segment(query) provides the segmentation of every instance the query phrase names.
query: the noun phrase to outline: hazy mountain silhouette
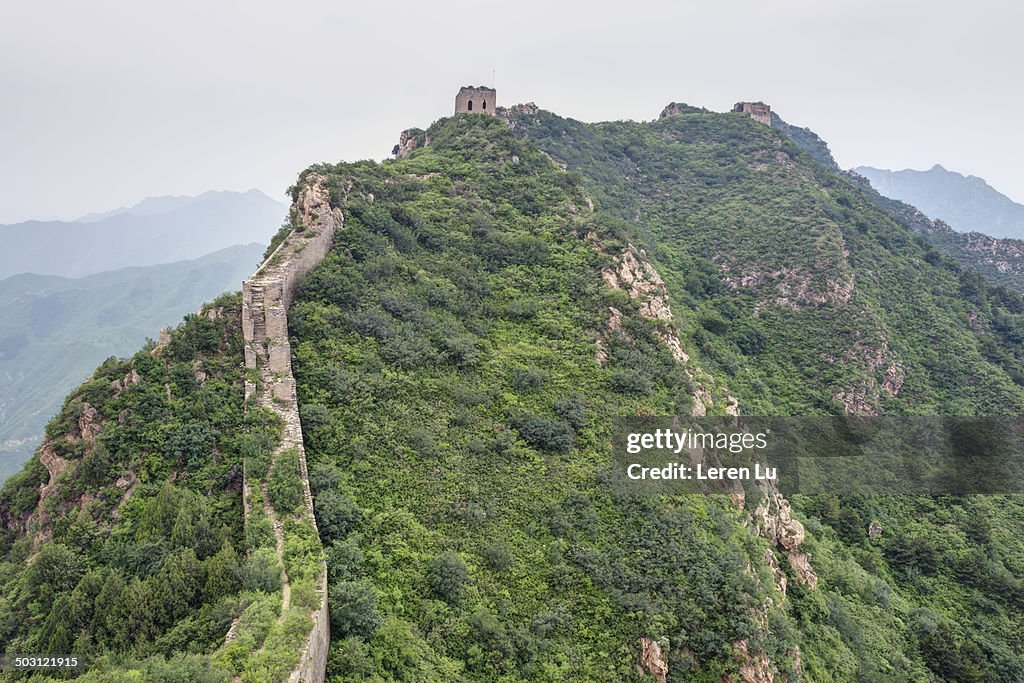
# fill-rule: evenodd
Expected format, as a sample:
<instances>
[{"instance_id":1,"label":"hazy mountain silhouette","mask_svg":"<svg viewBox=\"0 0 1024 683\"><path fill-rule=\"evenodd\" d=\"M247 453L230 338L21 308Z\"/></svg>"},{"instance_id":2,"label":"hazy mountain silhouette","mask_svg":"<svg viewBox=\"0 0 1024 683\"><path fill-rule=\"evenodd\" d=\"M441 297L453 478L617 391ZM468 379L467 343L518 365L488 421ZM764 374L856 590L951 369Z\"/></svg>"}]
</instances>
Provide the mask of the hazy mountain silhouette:
<instances>
[{"instance_id":1,"label":"hazy mountain silhouette","mask_svg":"<svg viewBox=\"0 0 1024 683\"><path fill-rule=\"evenodd\" d=\"M159 197L147 199L133 206L101 214L90 214L77 221L30 221L0 227L0 278L25 273L78 277L131 266L145 266L197 258L232 245L256 243L267 244L286 215L287 206L256 190L244 192L208 192L195 197Z\"/></svg>"},{"instance_id":2,"label":"hazy mountain silhouette","mask_svg":"<svg viewBox=\"0 0 1024 683\"><path fill-rule=\"evenodd\" d=\"M981 178L950 171L937 164L927 171L908 170L894 171L863 166L852 169L867 178L878 192L887 197L913 205L931 218L942 220L960 232L978 232L994 237L1024 238L1024 205L1018 204L989 185Z\"/></svg>"},{"instance_id":3,"label":"hazy mountain silhouette","mask_svg":"<svg viewBox=\"0 0 1024 683\"><path fill-rule=\"evenodd\" d=\"M162 327L175 323L224 291L240 289L241 281L250 275L260 260L266 244L252 244L227 248L194 260L143 267L126 268L75 279L25 273L0 281L0 481L17 469L37 446L44 426L60 406L65 393L88 377L97 364L112 355L130 355L148 338L156 338Z\"/></svg>"}]
</instances>

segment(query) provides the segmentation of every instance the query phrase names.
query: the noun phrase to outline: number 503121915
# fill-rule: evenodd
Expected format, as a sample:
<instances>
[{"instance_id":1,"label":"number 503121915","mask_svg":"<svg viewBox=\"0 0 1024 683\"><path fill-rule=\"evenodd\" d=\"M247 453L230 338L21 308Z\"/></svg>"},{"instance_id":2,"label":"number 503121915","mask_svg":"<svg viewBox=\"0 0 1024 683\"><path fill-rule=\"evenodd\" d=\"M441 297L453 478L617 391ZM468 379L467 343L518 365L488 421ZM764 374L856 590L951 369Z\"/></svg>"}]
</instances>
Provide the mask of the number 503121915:
<instances>
[{"instance_id":1,"label":"number 503121915","mask_svg":"<svg viewBox=\"0 0 1024 683\"><path fill-rule=\"evenodd\" d=\"M5 655L0 657L0 670L62 669L70 669L79 667L81 660L77 656L71 655Z\"/></svg>"}]
</instances>

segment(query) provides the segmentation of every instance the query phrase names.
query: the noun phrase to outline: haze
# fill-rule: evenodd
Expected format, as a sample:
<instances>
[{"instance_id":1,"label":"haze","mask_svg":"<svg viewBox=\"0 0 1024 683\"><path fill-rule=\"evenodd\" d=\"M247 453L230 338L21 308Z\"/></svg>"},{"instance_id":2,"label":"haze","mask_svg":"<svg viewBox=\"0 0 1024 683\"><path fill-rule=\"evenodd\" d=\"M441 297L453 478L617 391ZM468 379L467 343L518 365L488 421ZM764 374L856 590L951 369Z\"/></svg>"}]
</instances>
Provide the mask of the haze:
<instances>
[{"instance_id":1,"label":"haze","mask_svg":"<svg viewBox=\"0 0 1024 683\"><path fill-rule=\"evenodd\" d=\"M387 157L402 128L425 125L449 113L459 85L490 84L494 72L500 105L534 101L542 107L580 120L651 119L673 99L722 111L738 100L765 100L790 123L812 128L829 142L842 167L928 168L934 163L983 178L1016 201L1024 201L1023 143L1017 123L1024 101L1018 78L1023 65L1018 46L1024 6L1011 2L840 1L679 3L633 2L344 2L313 0L297 3L263 1L143 3L115 0L30 2L5 0L0 15L0 222L78 215L133 203L146 196L256 187L279 199L301 169L313 162Z\"/></svg>"}]
</instances>

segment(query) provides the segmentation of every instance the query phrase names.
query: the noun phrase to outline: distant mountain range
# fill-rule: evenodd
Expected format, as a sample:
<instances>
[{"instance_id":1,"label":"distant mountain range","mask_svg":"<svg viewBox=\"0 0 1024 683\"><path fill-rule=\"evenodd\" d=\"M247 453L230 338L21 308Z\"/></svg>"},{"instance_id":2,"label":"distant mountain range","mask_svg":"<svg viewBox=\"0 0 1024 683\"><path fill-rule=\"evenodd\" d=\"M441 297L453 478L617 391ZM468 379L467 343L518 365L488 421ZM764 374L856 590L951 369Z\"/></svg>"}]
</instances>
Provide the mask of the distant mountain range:
<instances>
[{"instance_id":1,"label":"distant mountain range","mask_svg":"<svg viewBox=\"0 0 1024 683\"><path fill-rule=\"evenodd\" d=\"M0 482L19 468L37 447L45 424L57 411L66 392L87 378L98 364L111 355L131 355L147 338L156 338L161 328L176 322L223 292L240 289L241 281L254 271L266 245L257 243L220 250L199 259L153 266L126 268L76 279L30 274L22 274L0 281Z\"/></svg>"},{"instance_id":2,"label":"distant mountain range","mask_svg":"<svg viewBox=\"0 0 1024 683\"><path fill-rule=\"evenodd\" d=\"M89 214L76 221L32 221L0 226L0 278L26 272L75 278L125 267L144 266L194 259L234 245L256 243L267 244L287 214L287 206L254 189L246 192L211 191L194 197L157 197L146 199L136 205L98 214Z\"/></svg>"},{"instance_id":3,"label":"distant mountain range","mask_svg":"<svg viewBox=\"0 0 1024 683\"><path fill-rule=\"evenodd\" d=\"M212 191L195 196L149 197L132 206L86 215L74 221L32 221L0 226L0 482L13 472L35 451L47 420L59 409L62 395L86 378L97 364L112 354L130 354L149 337L155 338L160 330L225 291L236 290L257 265L265 248L287 214L287 206L254 189L246 192Z\"/></svg>"},{"instance_id":4,"label":"distant mountain range","mask_svg":"<svg viewBox=\"0 0 1024 683\"><path fill-rule=\"evenodd\" d=\"M978 232L991 237L1024 239L1024 205L1015 202L989 185L982 178L960 174L937 164L927 171L908 170L894 171L863 166L852 169L857 173L866 177L877 191L884 196L915 206L930 218L941 220L959 232Z\"/></svg>"}]
</instances>

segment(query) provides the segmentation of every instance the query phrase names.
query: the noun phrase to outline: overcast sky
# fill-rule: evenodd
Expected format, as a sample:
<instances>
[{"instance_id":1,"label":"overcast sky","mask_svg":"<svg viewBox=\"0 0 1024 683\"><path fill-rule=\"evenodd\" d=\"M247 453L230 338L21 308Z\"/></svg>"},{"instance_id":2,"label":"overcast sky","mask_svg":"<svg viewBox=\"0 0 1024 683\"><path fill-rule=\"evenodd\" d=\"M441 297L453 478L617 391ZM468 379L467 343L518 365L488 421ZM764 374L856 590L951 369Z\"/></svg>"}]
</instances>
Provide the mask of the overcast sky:
<instances>
[{"instance_id":1,"label":"overcast sky","mask_svg":"<svg viewBox=\"0 0 1024 683\"><path fill-rule=\"evenodd\" d=\"M403 128L426 125L450 112L460 84L489 84L495 72L499 105L530 101L562 115L587 121L655 118L664 104L674 100L725 111L737 100L765 100L788 122L810 127L828 141L840 165L924 169L934 164L983 178L1016 201L1024 202L1024 137L1021 133L1024 3L987 0L819 0L678 2L520 0L511 2L184 0L160 3L135 0L0 0L0 222L57 216L67 218L130 204L146 196L256 187L279 199L301 169L313 162L387 157Z\"/></svg>"}]
</instances>

